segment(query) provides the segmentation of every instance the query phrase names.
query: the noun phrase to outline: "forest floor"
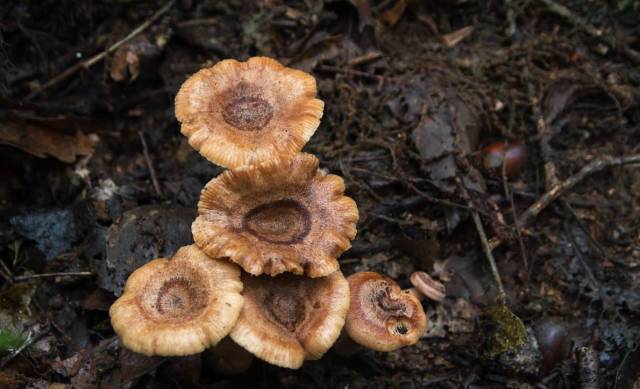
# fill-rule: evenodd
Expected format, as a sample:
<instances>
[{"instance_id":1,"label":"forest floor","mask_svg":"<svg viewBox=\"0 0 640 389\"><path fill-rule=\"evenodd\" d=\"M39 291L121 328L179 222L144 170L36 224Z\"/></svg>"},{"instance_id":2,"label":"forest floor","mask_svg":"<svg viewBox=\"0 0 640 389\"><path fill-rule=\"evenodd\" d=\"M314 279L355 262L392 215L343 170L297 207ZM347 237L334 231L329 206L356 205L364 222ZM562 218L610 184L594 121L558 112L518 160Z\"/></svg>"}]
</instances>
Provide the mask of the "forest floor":
<instances>
[{"instance_id":1,"label":"forest floor","mask_svg":"<svg viewBox=\"0 0 640 389\"><path fill-rule=\"evenodd\" d=\"M526 0L484 1L351 0L169 1L108 0L92 2L7 0L0 8L0 387L67 388L303 387L334 388L394 387L637 388L640 384L640 19L640 3L632 1ZM429 325L419 344L386 354L363 350L346 359L333 352L296 370L279 369L257 360L242 376L226 377L213 373L202 358L149 358L122 349L109 321L108 310L131 271L154 257L168 255L191 240L190 230L201 188L223 170L202 158L179 132L172 99L187 76L224 58L242 59L263 54L315 75L325 108L322 124L305 149L319 156L322 167L345 178L347 192L359 205L358 237L340 260L344 274L367 270L385 273L407 288L412 271L424 270L447 285L447 298L442 302L425 302ZM507 177L481 150L486 144L508 142L528 149L521 171ZM515 347L498 339L521 321L531 336ZM489 257L495 258L497 275L491 271ZM500 277L505 293L502 300L496 276Z\"/></svg>"}]
</instances>

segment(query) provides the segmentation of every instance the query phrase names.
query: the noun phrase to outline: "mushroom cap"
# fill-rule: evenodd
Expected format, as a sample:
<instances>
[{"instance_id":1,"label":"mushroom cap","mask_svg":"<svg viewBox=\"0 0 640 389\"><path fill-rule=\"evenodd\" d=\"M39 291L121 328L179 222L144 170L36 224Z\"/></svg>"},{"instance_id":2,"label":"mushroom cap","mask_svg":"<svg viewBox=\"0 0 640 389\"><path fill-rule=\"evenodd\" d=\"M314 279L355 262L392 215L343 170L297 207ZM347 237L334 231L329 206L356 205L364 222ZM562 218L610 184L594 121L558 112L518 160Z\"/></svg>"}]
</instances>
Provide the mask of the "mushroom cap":
<instances>
[{"instance_id":1,"label":"mushroom cap","mask_svg":"<svg viewBox=\"0 0 640 389\"><path fill-rule=\"evenodd\" d=\"M339 266L336 258L350 247L350 241L355 237L358 214L357 206L351 198L344 196L344 183L341 177L327 174L318 168L318 159L310 154L299 154L292 159L280 159L227 171L210 181L203 190L198 206L199 215L191 227L196 244L210 257L226 257L238 264L247 272L256 275L264 274L275 275L286 272L316 277L326 276L338 270Z\"/></svg>"},{"instance_id":2,"label":"mushroom cap","mask_svg":"<svg viewBox=\"0 0 640 389\"><path fill-rule=\"evenodd\" d=\"M274 277L262 276L256 277L243 272L242 279L245 286L245 303L239 318L230 335L234 341L259 358L278 366L294 369L299 368L305 359L318 359L335 343L344 325L349 305L349 288L346 280L339 270L327 277L313 278L284 274Z\"/></svg>"},{"instance_id":3,"label":"mushroom cap","mask_svg":"<svg viewBox=\"0 0 640 389\"><path fill-rule=\"evenodd\" d=\"M111 323L115 331L120 337L124 346L136 352L148 355L177 356L197 353L214 344L228 334L237 320L243 303L240 269L235 265L222 260L208 258L196 245L181 247L170 261L163 258L153 260L132 273L126 283L123 294L110 308Z\"/></svg>"},{"instance_id":4,"label":"mushroom cap","mask_svg":"<svg viewBox=\"0 0 640 389\"><path fill-rule=\"evenodd\" d=\"M427 321L425 313L419 300L409 292L401 290L399 286L390 278L374 272L359 272L348 277L351 297L351 303L345 326L348 335L356 342L368 348L379 351L392 351L405 346L415 344L424 332L426 328Z\"/></svg>"},{"instance_id":5,"label":"mushroom cap","mask_svg":"<svg viewBox=\"0 0 640 389\"><path fill-rule=\"evenodd\" d=\"M294 155L300 151L318 127L325 103L316 98L316 82L314 77L302 71L285 67L274 59L263 57L253 57L244 62L228 59L219 62L211 68L203 69L191 76L182 86L175 99L175 111L177 119L181 122L181 132L187 137L190 144L210 161L224 167L233 168L271 159L276 155Z\"/></svg>"},{"instance_id":6,"label":"mushroom cap","mask_svg":"<svg viewBox=\"0 0 640 389\"><path fill-rule=\"evenodd\" d=\"M432 278L428 273L421 271L416 271L411 274L410 281L414 288L416 289L419 296L415 296L419 299L422 297L426 297L434 301L440 302L443 301L446 296L446 287L440 282Z\"/></svg>"}]
</instances>

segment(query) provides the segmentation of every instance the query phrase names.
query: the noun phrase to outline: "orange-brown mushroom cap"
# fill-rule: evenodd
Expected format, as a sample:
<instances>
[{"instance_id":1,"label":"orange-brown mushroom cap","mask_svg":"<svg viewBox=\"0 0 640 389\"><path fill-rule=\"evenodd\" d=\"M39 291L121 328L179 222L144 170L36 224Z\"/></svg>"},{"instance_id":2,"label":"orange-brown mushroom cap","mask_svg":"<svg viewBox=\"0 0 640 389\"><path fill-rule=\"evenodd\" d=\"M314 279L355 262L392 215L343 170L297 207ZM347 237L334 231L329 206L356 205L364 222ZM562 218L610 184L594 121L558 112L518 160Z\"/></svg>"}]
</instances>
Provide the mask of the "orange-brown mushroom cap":
<instances>
[{"instance_id":1,"label":"orange-brown mushroom cap","mask_svg":"<svg viewBox=\"0 0 640 389\"><path fill-rule=\"evenodd\" d=\"M350 307L345 326L346 332L352 340L368 348L379 351L392 351L405 346L415 344L425 331L427 322L425 313L419 300L409 292L402 291L396 283L390 278L374 272L359 272L348 277L351 297Z\"/></svg>"},{"instance_id":2,"label":"orange-brown mushroom cap","mask_svg":"<svg viewBox=\"0 0 640 389\"><path fill-rule=\"evenodd\" d=\"M210 181L203 190L198 206L199 215L191 227L195 241L210 257L227 257L248 272L255 275L265 274L272 275L288 272L314 277L327 276L338 269L337 257L350 247L350 241L355 237L358 214L357 206L351 198L344 196L344 183L341 177L327 174L318 169L318 159L310 154L299 154L292 159L280 159L227 171Z\"/></svg>"},{"instance_id":3,"label":"orange-brown mushroom cap","mask_svg":"<svg viewBox=\"0 0 640 389\"><path fill-rule=\"evenodd\" d=\"M311 278L285 274L274 277L264 276L255 277L243 272L242 279L245 286L245 303L237 323L230 335L233 340L257 357L277 366L295 369L300 367L305 359L318 359L334 344L342 329L349 306L349 288L346 280L339 270L327 277Z\"/></svg>"},{"instance_id":4,"label":"orange-brown mushroom cap","mask_svg":"<svg viewBox=\"0 0 640 389\"><path fill-rule=\"evenodd\" d=\"M241 292L240 269L235 265L222 260L210 259L195 245L180 248L172 259L155 259L135 271L128 279L123 294L110 308L111 323L115 331L120 337L124 346L136 352L148 355L179 356L197 353L214 344L228 334L237 320L243 303Z\"/></svg>"},{"instance_id":5,"label":"orange-brown mushroom cap","mask_svg":"<svg viewBox=\"0 0 640 389\"><path fill-rule=\"evenodd\" d=\"M285 67L274 59L263 57L254 57L244 62L229 59L218 62L215 66L201 70L185 81L175 99L176 118L182 123L181 130L193 147L209 160L224 167L233 168L270 159L278 155L292 156L300 151L318 127L325 103L316 98L316 83L314 77L304 72Z\"/></svg>"}]
</instances>

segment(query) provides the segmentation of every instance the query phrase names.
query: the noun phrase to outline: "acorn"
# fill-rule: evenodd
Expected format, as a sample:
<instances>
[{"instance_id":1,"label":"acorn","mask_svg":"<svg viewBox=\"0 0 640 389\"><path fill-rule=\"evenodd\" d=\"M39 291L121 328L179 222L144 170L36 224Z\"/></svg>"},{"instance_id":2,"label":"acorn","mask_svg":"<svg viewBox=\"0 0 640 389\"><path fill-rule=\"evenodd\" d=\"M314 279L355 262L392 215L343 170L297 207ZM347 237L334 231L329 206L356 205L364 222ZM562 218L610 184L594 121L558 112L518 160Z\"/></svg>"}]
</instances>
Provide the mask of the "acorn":
<instances>
[{"instance_id":1,"label":"acorn","mask_svg":"<svg viewBox=\"0 0 640 389\"><path fill-rule=\"evenodd\" d=\"M568 331L564 325L556 320L546 319L535 326L534 332L543 356L543 369L547 371L551 370L558 364L569 356L571 352L572 344Z\"/></svg>"},{"instance_id":2,"label":"acorn","mask_svg":"<svg viewBox=\"0 0 640 389\"><path fill-rule=\"evenodd\" d=\"M499 141L488 144L481 149L483 168L489 173L501 177L502 175L503 163L505 166L505 173L507 178L512 178L517 176L523 169L526 164L528 157L528 153L526 145L521 141Z\"/></svg>"}]
</instances>

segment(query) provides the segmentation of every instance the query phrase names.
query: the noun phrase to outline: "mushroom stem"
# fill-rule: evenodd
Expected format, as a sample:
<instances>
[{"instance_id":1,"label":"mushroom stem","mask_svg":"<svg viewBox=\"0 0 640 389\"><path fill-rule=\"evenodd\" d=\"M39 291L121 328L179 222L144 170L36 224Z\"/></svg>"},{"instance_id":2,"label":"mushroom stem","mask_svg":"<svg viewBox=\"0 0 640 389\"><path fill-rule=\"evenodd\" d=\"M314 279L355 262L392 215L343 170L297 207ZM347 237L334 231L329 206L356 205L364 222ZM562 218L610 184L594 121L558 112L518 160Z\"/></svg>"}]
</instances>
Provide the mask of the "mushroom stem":
<instances>
[{"instance_id":1,"label":"mushroom stem","mask_svg":"<svg viewBox=\"0 0 640 389\"><path fill-rule=\"evenodd\" d=\"M337 354L343 357L348 358L352 356L357 352L363 348L363 347L351 339L346 332L347 331L342 331L338 339L334 345L334 349Z\"/></svg>"},{"instance_id":2,"label":"mushroom stem","mask_svg":"<svg viewBox=\"0 0 640 389\"><path fill-rule=\"evenodd\" d=\"M233 341L230 337L225 337L215 346L206 351L207 365L212 366L215 370L217 372L223 375L234 375L242 373L249 369L254 359L253 355Z\"/></svg>"},{"instance_id":3,"label":"mushroom stem","mask_svg":"<svg viewBox=\"0 0 640 389\"><path fill-rule=\"evenodd\" d=\"M443 301L446 295L446 289L444 285L430 277L426 272L419 271L411 274L410 279L413 287L406 290L406 291L414 296L421 301L427 298L439 302Z\"/></svg>"}]
</instances>

